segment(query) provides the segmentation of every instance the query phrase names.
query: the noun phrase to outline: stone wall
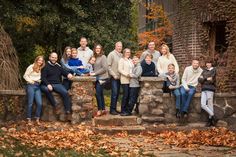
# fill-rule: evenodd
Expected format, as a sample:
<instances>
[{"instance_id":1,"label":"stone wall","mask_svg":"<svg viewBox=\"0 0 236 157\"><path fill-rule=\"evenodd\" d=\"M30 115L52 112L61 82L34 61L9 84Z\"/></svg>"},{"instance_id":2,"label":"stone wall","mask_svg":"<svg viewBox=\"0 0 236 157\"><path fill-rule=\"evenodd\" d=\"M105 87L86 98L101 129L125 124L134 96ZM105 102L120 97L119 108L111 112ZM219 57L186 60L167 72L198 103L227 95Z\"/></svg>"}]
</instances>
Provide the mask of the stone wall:
<instances>
[{"instance_id":1,"label":"stone wall","mask_svg":"<svg viewBox=\"0 0 236 157\"><path fill-rule=\"evenodd\" d=\"M163 83L163 79L156 77L143 77L140 79L141 83L140 100L140 104L139 108L141 120L145 123L158 123L162 124L175 123L181 122L175 117L175 99L173 95L167 94L163 94L162 89ZM84 120L92 120L93 111L96 110L94 99L95 99L94 94L95 94L94 85L95 78L91 77L76 77L73 81L72 89L70 90L70 94L72 101L72 124L79 123ZM25 113L27 104L26 101L25 90L19 90L15 91L13 90L0 90L0 121L25 119ZM214 107L216 116L225 126L230 125L236 127L236 93L216 93L214 102L215 106ZM58 94L54 93L54 95L59 103L61 110L60 115L57 117L53 112L53 108L43 94L43 111L41 119L45 121L65 121L64 108L61 97ZM189 111L189 115L188 122L203 122L207 120L207 114L201 109L200 104L200 93L196 93L190 106Z\"/></svg>"},{"instance_id":2,"label":"stone wall","mask_svg":"<svg viewBox=\"0 0 236 157\"><path fill-rule=\"evenodd\" d=\"M93 110L95 109L94 104L94 98L95 92L94 87L95 77L74 77L72 87L69 92L72 102L72 109L73 113L71 122L74 124L79 123L84 120L92 120ZM0 121L13 120L22 119L26 118L27 100L25 90L0 90ZM45 121L55 121L59 120L61 121L65 121L65 116L64 107L62 99L59 94L53 93L55 98L58 103L60 107L60 111L58 116L54 114L53 109L46 97L43 94L43 103L42 114L41 119ZM36 106L34 104L34 109Z\"/></svg>"},{"instance_id":3,"label":"stone wall","mask_svg":"<svg viewBox=\"0 0 236 157\"><path fill-rule=\"evenodd\" d=\"M176 109L175 104L175 100L174 96L167 93L163 94L162 91L163 79L156 77L143 77L140 79L141 83L140 100L140 105L139 109L140 111L140 115L143 121L149 123L176 123L181 122L175 116ZM216 93L214 101L214 108L216 117L221 120L224 125L236 125L236 93ZM188 122L203 122L207 120L207 114L201 108L200 99L201 95L200 93L196 93L191 104L189 109L189 113Z\"/></svg>"},{"instance_id":4,"label":"stone wall","mask_svg":"<svg viewBox=\"0 0 236 157\"><path fill-rule=\"evenodd\" d=\"M72 105L72 113L73 111L72 118L72 124L78 123L82 121L83 120L91 120L94 112L95 106L95 102L94 98L95 94L95 87L94 83L96 80L96 78L94 77L74 77L72 87L70 93L71 93Z\"/></svg>"}]
</instances>

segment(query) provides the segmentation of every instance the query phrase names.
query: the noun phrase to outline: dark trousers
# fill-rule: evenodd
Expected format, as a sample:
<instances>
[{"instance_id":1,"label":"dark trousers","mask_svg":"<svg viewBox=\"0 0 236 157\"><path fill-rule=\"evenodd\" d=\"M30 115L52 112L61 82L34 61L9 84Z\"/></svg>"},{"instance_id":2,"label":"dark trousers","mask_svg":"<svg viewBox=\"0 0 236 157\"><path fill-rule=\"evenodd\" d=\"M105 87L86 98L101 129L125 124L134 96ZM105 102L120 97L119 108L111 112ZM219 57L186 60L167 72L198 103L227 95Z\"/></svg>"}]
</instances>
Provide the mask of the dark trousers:
<instances>
[{"instance_id":1,"label":"dark trousers","mask_svg":"<svg viewBox=\"0 0 236 157\"><path fill-rule=\"evenodd\" d=\"M122 84L123 92L122 102L121 107L121 113L128 113L129 99L129 84Z\"/></svg>"},{"instance_id":2,"label":"dark trousers","mask_svg":"<svg viewBox=\"0 0 236 157\"><path fill-rule=\"evenodd\" d=\"M69 90L71 88L72 82L73 81L71 81L66 78L64 79L63 80L63 84L62 82L63 86L67 89L65 90Z\"/></svg>"},{"instance_id":3,"label":"dark trousers","mask_svg":"<svg viewBox=\"0 0 236 157\"><path fill-rule=\"evenodd\" d=\"M96 81L96 98L97 102L98 110L105 110L105 104L103 90L104 86L103 88L103 83L102 85L98 82L100 81Z\"/></svg>"},{"instance_id":4,"label":"dark trousers","mask_svg":"<svg viewBox=\"0 0 236 157\"><path fill-rule=\"evenodd\" d=\"M117 107L117 103L120 91L120 80L116 80L113 78L111 78L111 99L110 108L110 112L115 111L116 111Z\"/></svg>"},{"instance_id":5,"label":"dark trousers","mask_svg":"<svg viewBox=\"0 0 236 157\"><path fill-rule=\"evenodd\" d=\"M51 84L53 88L53 91L61 95L62 99L63 99L64 107L66 112L71 112L71 102L70 98L68 94L68 92L62 84ZM41 89L45 94L49 101L50 101L51 105L55 107L57 104L57 103L52 93L52 91L49 91L47 87L48 86L42 85L41 84Z\"/></svg>"},{"instance_id":6,"label":"dark trousers","mask_svg":"<svg viewBox=\"0 0 236 157\"><path fill-rule=\"evenodd\" d=\"M136 105L136 109L138 106L138 100L137 102L138 99L140 87L130 87L129 96L129 101L128 112L131 113L132 113L135 103Z\"/></svg>"}]
</instances>

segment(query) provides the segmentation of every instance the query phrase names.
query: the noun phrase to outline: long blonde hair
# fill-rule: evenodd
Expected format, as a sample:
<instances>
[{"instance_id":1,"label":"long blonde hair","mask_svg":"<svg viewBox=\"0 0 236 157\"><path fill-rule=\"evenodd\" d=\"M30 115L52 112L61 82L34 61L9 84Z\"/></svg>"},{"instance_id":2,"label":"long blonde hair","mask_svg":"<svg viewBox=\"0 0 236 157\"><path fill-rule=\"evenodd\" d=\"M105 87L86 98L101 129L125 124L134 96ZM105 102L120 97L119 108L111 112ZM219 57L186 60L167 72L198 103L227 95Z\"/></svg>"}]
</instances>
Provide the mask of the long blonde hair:
<instances>
[{"instance_id":1,"label":"long blonde hair","mask_svg":"<svg viewBox=\"0 0 236 157\"><path fill-rule=\"evenodd\" d=\"M66 54L68 49L72 50L71 49L70 45L69 47L68 45L66 48L65 46L64 52L62 58L63 58L65 62L67 62L69 58L68 58L67 54Z\"/></svg>"},{"instance_id":2,"label":"long blonde hair","mask_svg":"<svg viewBox=\"0 0 236 157\"><path fill-rule=\"evenodd\" d=\"M161 47L161 51L163 47L164 48L166 49L166 55L169 60L170 52L169 48L166 44L162 44Z\"/></svg>"},{"instance_id":3,"label":"long blonde hair","mask_svg":"<svg viewBox=\"0 0 236 157\"><path fill-rule=\"evenodd\" d=\"M34 61L33 67L33 71L34 71L38 73L42 70L41 69L45 66L45 61L43 56L37 56ZM41 66L38 66L37 62L41 57L43 60L43 62Z\"/></svg>"}]
</instances>

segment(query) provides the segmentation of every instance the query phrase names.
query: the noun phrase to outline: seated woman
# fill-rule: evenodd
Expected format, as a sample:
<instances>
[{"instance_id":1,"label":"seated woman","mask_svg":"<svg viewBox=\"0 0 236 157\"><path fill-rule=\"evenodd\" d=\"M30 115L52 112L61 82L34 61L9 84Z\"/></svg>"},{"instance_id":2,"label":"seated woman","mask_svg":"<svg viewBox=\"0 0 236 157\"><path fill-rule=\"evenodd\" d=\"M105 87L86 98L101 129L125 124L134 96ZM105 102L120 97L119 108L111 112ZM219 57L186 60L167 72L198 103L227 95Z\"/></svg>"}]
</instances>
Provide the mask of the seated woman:
<instances>
[{"instance_id":1,"label":"seated woman","mask_svg":"<svg viewBox=\"0 0 236 157\"><path fill-rule=\"evenodd\" d=\"M146 53L145 59L141 62L142 72L141 76L157 76L156 71L155 65L152 61L152 55L148 53L147 55Z\"/></svg>"},{"instance_id":2,"label":"seated woman","mask_svg":"<svg viewBox=\"0 0 236 157\"><path fill-rule=\"evenodd\" d=\"M68 64L71 70L73 70L73 71L75 74L76 75L80 76L85 74L89 74L90 71L83 66L82 61L78 58L77 57L77 50L76 48L72 48L71 51L72 51L71 54L71 58L68 60Z\"/></svg>"},{"instance_id":3,"label":"seated woman","mask_svg":"<svg viewBox=\"0 0 236 157\"><path fill-rule=\"evenodd\" d=\"M35 100L37 107L35 114L36 114L35 117L37 123L39 124L42 108L42 99L40 87L41 77L41 69L44 67L45 63L43 56L39 56L35 58L34 64L32 64L27 68L23 77L27 82L27 86L26 90L28 102L27 109L27 119L29 124L31 124L32 114L32 108L34 100Z\"/></svg>"},{"instance_id":4,"label":"seated woman","mask_svg":"<svg viewBox=\"0 0 236 157\"><path fill-rule=\"evenodd\" d=\"M71 55L71 47L67 46L64 50L63 56L62 57L60 63L63 69L64 69L69 72L73 74L73 71L71 70L69 65L68 64L68 60L70 59ZM62 83L64 87L68 90L71 88L72 82L73 81L71 81L65 77L63 77L63 83Z\"/></svg>"}]
</instances>

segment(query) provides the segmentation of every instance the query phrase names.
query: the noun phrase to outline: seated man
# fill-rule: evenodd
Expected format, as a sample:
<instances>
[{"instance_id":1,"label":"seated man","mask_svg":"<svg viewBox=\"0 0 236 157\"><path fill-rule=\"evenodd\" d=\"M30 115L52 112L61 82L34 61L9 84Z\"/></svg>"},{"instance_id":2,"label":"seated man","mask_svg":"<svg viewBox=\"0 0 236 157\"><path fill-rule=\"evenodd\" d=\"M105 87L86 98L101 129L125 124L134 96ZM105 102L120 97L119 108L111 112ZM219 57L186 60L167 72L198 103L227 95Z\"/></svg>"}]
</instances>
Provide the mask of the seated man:
<instances>
[{"instance_id":1,"label":"seated man","mask_svg":"<svg viewBox=\"0 0 236 157\"><path fill-rule=\"evenodd\" d=\"M57 53L53 52L52 52L49 57L49 61L47 62L45 66L42 70L41 75L42 84L41 85L41 90L43 91L53 107L54 107L55 112L57 115L59 111L59 107L52 93L54 91L60 94L62 97L65 109L65 112L67 116L68 121L71 115L71 102L68 92L62 84L61 81L63 75L69 79L70 79L74 76L68 72L61 67L57 62L58 57Z\"/></svg>"},{"instance_id":2,"label":"seated man","mask_svg":"<svg viewBox=\"0 0 236 157\"><path fill-rule=\"evenodd\" d=\"M193 97L196 92L196 87L198 84L198 79L200 76L203 70L199 67L199 60L197 59L193 59L192 61L192 65L185 68L182 78L182 85L180 89L182 104L181 112L182 112L184 118L186 118L188 114L188 109L190 104Z\"/></svg>"}]
</instances>

